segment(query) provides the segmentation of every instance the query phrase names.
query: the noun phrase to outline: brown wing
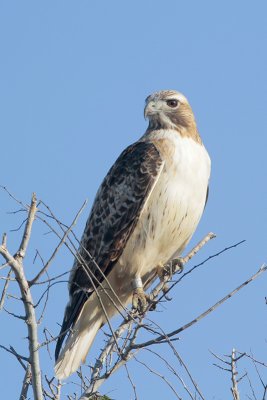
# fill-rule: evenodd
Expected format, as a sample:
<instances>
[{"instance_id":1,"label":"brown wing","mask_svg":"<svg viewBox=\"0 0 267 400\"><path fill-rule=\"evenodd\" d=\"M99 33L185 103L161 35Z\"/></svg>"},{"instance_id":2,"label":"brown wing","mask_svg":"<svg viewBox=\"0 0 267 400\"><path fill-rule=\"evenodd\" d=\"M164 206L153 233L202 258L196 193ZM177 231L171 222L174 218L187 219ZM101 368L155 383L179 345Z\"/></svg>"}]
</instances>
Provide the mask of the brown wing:
<instances>
[{"instance_id":1,"label":"brown wing","mask_svg":"<svg viewBox=\"0 0 267 400\"><path fill-rule=\"evenodd\" d=\"M70 277L69 283L70 301L67 306L61 330L56 349L56 358L58 357L61 346L68 329L75 323L83 305L94 290L94 285L98 287L98 282L102 282L105 276L109 274L122 252L137 222L147 197L151 190L161 170L162 160L157 149L152 143L144 142L137 142L124 150L108 173L98 191L81 241L79 252L83 265L75 261ZM86 266L90 271L90 275L95 277L93 286L88 274L85 270ZM100 267L102 273L97 269L96 264Z\"/></svg>"}]
</instances>

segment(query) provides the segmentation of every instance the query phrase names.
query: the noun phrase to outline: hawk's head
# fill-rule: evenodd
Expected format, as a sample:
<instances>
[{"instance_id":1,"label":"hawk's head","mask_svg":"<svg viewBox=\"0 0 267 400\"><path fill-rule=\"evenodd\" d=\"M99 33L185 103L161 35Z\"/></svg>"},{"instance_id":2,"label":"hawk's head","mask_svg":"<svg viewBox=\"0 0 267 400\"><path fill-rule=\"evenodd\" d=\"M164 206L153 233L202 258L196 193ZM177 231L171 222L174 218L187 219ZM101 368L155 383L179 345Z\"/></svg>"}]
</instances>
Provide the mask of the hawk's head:
<instances>
[{"instance_id":1,"label":"hawk's head","mask_svg":"<svg viewBox=\"0 0 267 400\"><path fill-rule=\"evenodd\" d=\"M144 111L145 118L149 118L149 125L148 130L163 129L175 129L180 131L183 128L196 130L196 125L193 113L191 108L185 96L177 91L171 90L162 91L156 92L152 94L146 98L146 103Z\"/></svg>"}]
</instances>

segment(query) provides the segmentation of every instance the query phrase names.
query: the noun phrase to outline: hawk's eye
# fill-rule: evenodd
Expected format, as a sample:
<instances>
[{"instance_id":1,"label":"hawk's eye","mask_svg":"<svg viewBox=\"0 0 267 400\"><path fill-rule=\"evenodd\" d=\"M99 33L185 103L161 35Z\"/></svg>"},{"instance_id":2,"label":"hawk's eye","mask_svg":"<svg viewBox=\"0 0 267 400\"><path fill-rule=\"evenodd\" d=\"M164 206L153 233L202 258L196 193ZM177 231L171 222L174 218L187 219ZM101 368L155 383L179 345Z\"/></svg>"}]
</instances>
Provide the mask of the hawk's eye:
<instances>
[{"instance_id":1,"label":"hawk's eye","mask_svg":"<svg viewBox=\"0 0 267 400\"><path fill-rule=\"evenodd\" d=\"M178 100L174 99L169 99L171 100L167 100L166 102L169 107L173 108L177 107L178 103Z\"/></svg>"}]
</instances>

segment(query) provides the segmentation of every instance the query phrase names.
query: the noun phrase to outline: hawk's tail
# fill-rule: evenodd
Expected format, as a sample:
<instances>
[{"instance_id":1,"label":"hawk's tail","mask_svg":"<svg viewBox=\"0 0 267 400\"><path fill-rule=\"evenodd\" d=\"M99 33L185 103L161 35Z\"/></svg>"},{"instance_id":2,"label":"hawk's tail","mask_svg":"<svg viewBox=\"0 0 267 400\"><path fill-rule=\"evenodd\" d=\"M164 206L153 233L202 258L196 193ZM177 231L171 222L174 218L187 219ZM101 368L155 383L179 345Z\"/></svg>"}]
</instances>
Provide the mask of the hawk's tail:
<instances>
[{"instance_id":1,"label":"hawk's tail","mask_svg":"<svg viewBox=\"0 0 267 400\"><path fill-rule=\"evenodd\" d=\"M73 331L70 335L67 341L65 346L61 352L55 366L55 374L58 379L65 379L78 369L81 363L84 363L88 352L91 346L98 331L102 325L102 318L99 318L93 321L85 328L87 329L82 329L83 321L82 314L76 323L73 328Z\"/></svg>"},{"instance_id":2,"label":"hawk's tail","mask_svg":"<svg viewBox=\"0 0 267 400\"><path fill-rule=\"evenodd\" d=\"M69 302L66 307L60 333L57 342L55 350L55 358L56 362L57 362L60 352L63 343L65 338L69 333L70 332L70 328L74 325L78 318L83 306L88 298L88 295L84 292L80 291L78 292L73 294Z\"/></svg>"}]
</instances>

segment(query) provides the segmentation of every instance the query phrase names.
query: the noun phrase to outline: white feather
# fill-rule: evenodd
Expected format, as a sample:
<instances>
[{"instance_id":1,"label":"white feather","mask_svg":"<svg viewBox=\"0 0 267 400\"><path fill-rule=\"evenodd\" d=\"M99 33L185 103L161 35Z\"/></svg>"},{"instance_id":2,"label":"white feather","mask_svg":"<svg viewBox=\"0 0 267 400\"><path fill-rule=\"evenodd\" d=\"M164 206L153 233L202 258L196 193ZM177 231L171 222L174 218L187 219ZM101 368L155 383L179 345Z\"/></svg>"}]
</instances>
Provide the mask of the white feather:
<instances>
[{"instance_id":1,"label":"white feather","mask_svg":"<svg viewBox=\"0 0 267 400\"><path fill-rule=\"evenodd\" d=\"M89 350L99 329L103 325L102 311L98 304L97 300L93 294L85 304L78 319L75 324L71 333L55 365L55 374L58 379L65 379L70 375L77 370L81 363L84 363Z\"/></svg>"}]
</instances>

